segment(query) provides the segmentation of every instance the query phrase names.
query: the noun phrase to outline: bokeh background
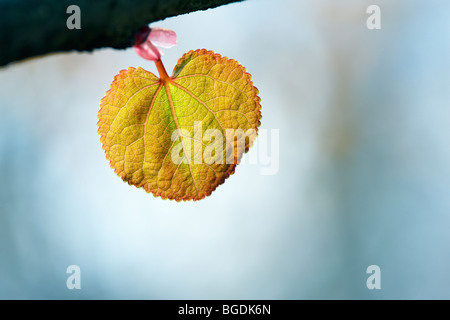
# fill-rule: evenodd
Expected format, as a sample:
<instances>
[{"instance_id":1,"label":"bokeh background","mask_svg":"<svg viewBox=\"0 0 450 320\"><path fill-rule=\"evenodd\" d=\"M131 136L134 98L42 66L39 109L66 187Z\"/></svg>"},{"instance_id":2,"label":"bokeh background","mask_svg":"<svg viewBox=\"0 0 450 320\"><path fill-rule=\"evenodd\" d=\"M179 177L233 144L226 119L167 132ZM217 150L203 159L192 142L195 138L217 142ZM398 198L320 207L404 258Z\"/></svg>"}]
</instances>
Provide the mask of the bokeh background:
<instances>
[{"instance_id":1,"label":"bokeh background","mask_svg":"<svg viewBox=\"0 0 450 320\"><path fill-rule=\"evenodd\" d=\"M211 10L175 17L152 25L176 30L179 45L166 51L163 60L169 72L180 56L190 49L207 48L240 61L252 75L262 100L262 129L279 129L279 172L274 175L260 175L265 164L245 164L209 197L196 203L165 201L124 183L112 172L102 150L96 126L99 102L115 74L130 66L139 66L156 73L153 63L143 60L131 49L50 55L0 68L0 298L7 299L420 299L450 299L450 41L450 1L400 0L396 1L328 0L250 0ZM366 289L366 268L373 263L381 267L381 290ZM66 267L75 264L81 267L81 290L66 289ZM366 8L373 3L381 7L381 30L368 30Z\"/></svg>"}]
</instances>

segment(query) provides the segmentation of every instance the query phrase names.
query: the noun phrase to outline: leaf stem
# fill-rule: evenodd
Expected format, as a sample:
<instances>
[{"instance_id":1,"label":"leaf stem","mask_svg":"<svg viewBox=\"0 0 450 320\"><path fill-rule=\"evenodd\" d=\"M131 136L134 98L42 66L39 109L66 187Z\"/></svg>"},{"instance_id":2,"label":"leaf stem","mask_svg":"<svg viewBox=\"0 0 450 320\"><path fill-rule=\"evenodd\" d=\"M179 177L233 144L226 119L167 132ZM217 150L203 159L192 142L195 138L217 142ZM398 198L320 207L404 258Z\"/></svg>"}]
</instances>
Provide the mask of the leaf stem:
<instances>
[{"instance_id":1,"label":"leaf stem","mask_svg":"<svg viewBox=\"0 0 450 320\"><path fill-rule=\"evenodd\" d=\"M159 60L155 61L155 62L158 72L160 76L161 81L164 83L168 82L170 79L169 75L168 75L162 62L160 58Z\"/></svg>"}]
</instances>

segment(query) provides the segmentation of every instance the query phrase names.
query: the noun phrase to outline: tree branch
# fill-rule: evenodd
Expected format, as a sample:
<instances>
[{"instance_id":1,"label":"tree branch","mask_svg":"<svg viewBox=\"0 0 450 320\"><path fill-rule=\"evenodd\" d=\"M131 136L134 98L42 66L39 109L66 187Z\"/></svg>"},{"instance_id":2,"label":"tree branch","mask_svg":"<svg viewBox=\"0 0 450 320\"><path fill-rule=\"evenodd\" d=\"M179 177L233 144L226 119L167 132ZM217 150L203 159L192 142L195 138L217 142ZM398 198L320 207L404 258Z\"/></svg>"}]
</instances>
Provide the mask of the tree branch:
<instances>
[{"instance_id":1,"label":"tree branch","mask_svg":"<svg viewBox=\"0 0 450 320\"><path fill-rule=\"evenodd\" d=\"M199 10L204 10L240 0L94 0L0 0L0 67L11 62L49 53L75 50L82 51L91 51L97 48L108 47L119 49L126 49L134 44L134 35L139 28L152 22L162 20L166 18ZM70 15L66 11L69 5L77 5L81 10L81 29L68 30L66 22Z\"/></svg>"}]
</instances>

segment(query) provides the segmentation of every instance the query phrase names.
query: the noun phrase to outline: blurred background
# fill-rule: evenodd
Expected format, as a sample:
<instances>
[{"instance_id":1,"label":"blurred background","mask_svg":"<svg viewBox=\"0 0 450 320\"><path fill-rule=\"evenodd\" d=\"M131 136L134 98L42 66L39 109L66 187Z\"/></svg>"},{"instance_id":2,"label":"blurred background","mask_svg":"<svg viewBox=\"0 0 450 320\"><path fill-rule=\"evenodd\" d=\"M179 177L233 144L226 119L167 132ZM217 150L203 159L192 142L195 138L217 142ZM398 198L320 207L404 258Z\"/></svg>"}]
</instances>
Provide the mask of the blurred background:
<instances>
[{"instance_id":1,"label":"blurred background","mask_svg":"<svg viewBox=\"0 0 450 320\"><path fill-rule=\"evenodd\" d=\"M57 54L17 63L0 69L0 299L450 299L450 45L450 1L401 0L397 1L325 0L250 0L209 10L171 18L152 25L176 30L179 45L165 51L164 62L169 72L184 52L203 47L240 61L252 75L262 100L262 129L279 129L279 172L274 175L261 175L262 164L244 164L209 197L201 201L179 203L158 198L123 182L108 165L97 134L97 115L100 101L116 73L132 65L157 73L153 64L138 57L133 50L102 49L92 53ZM381 290L366 289L366 268L373 264L381 267ZM381 30L368 30L366 8L373 3L381 7ZM81 268L81 290L67 290L67 266L75 264Z\"/></svg>"}]
</instances>

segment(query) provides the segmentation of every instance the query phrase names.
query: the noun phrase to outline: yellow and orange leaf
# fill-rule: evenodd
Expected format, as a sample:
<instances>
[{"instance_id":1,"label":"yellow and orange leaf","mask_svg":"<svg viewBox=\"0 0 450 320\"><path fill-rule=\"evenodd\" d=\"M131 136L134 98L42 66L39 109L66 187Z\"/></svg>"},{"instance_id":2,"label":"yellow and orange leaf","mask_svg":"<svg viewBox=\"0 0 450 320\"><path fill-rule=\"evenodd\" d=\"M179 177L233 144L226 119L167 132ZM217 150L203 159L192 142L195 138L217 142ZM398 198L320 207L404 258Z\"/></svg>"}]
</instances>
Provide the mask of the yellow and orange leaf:
<instances>
[{"instance_id":1,"label":"yellow and orange leaf","mask_svg":"<svg viewBox=\"0 0 450 320\"><path fill-rule=\"evenodd\" d=\"M257 89L253 85L250 74L236 61L203 49L186 53L178 62L171 77L166 74L161 61L156 62L161 79L142 68L123 70L115 77L110 89L101 101L99 114L98 129L106 156L115 172L125 181L165 199L186 200L200 200L209 195L233 173L242 156L254 142L261 119L260 102ZM246 132L253 129L254 135L232 137L232 155L227 147L227 134L233 130ZM208 132L219 132L224 137L222 141L215 136L214 139L208 136ZM179 156L178 161L174 161L174 155ZM218 154L210 150L221 150ZM221 143L221 149L214 149Z\"/></svg>"}]
</instances>

